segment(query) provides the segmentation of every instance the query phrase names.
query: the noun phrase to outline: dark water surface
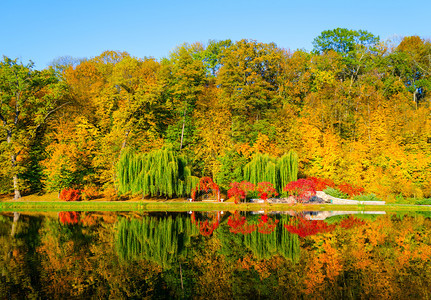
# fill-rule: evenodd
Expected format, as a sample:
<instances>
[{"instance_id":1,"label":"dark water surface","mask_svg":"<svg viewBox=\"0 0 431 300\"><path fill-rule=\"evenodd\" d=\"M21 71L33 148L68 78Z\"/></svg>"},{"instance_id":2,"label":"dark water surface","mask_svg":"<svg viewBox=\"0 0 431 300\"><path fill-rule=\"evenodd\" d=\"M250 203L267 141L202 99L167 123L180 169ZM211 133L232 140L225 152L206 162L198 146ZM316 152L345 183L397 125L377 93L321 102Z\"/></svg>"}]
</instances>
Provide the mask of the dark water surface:
<instances>
[{"instance_id":1,"label":"dark water surface","mask_svg":"<svg viewBox=\"0 0 431 300\"><path fill-rule=\"evenodd\" d=\"M280 212L276 213L214 212L164 213L63 212L59 213L6 213L0 214L0 299L164 299L168 298L203 299L286 299L294 298L351 299L429 299L431 295L431 221L429 213L392 213L376 212L369 214L338 212Z\"/></svg>"}]
</instances>

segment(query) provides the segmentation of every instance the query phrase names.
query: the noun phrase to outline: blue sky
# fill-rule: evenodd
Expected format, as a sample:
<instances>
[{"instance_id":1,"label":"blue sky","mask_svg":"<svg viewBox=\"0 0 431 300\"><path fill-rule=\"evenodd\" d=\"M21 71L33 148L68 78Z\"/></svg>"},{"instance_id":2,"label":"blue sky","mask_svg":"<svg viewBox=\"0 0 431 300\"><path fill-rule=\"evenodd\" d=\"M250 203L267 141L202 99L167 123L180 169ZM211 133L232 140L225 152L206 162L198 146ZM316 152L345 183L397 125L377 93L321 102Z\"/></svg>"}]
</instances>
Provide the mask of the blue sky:
<instances>
[{"instance_id":1,"label":"blue sky","mask_svg":"<svg viewBox=\"0 0 431 300\"><path fill-rule=\"evenodd\" d=\"M253 1L224 1L192 1L180 0L176 1L86 0L58 0L54 1L36 0L2 0L0 8L0 54L27 62L31 59L37 69L44 69L53 59L67 55L79 58L96 56L107 50L126 51L137 57L151 56L157 58L166 57L175 47L184 43L200 42L205 43L210 39L221 40L230 38L235 41L245 38L265 42L275 42L279 47L294 50L299 49L312 50L312 40L324 30L340 27L367 30L384 40L396 36L418 35L425 38L431 38L431 1L368 0L356 1L315 0L311 1Z\"/></svg>"}]
</instances>

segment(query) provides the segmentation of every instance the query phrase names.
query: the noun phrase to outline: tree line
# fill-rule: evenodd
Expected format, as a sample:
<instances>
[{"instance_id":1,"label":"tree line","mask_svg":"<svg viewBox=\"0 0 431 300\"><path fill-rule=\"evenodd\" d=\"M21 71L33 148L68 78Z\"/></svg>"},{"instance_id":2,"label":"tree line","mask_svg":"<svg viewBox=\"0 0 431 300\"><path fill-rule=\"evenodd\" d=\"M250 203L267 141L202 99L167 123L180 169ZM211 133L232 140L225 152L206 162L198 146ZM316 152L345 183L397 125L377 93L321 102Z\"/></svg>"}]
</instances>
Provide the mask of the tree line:
<instances>
[{"instance_id":1,"label":"tree line","mask_svg":"<svg viewBox=\"0 0 431 300\"><path fill-rule=\"evenodd\" d=\"M431 121L430 117L431 61L431 42L417 36L405 37L396 42L383 42L369 31L338 28L324 31L313 42L313 51L286 51L275 44L243 39L239 41L224 40L180 45L164 59L136 58L125 52L107 51L96 57L88 59L61 58L52 62L52 66L40 71L27 64L5 57L0 63L0 90L1 156L0 193L14 192L17 199L21 193L58 191L66 187L95 187L106 190L118 190L117 166L123 151L130 150L142 154L167 147L183 158L191 175L198 177L209 176L226 189L230 182L244 180L244 167L257 153L266 154L274 160L293 150L298 154L299 177L314 176L358 185L382 197L429 197L431 193Z\"/></svg>"}]
</instances>

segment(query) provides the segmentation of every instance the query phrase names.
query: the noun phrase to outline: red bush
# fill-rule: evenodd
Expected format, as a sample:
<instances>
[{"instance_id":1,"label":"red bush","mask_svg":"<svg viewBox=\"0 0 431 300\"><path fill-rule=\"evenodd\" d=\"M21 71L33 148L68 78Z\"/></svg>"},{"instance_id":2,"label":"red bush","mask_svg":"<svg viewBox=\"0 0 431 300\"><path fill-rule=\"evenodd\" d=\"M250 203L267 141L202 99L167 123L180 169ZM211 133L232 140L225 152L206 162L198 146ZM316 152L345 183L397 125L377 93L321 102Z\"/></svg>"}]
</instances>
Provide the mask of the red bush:
<instances>
[{"instance_id":1,"label":"red bush","mask_svg":"<svg viewBox=\"0 0 431 300\"><path fill-rule=\"evenodd\" d=\"M278 195L277 191L275 189L272 184L273 183L267 182L261 182L257 185L256 189L258 192L258 197L262 199L266 202L267 199Z\"/></svg>"},{"instance_id":2,"label":"red bush","mask_svg":"<svg viewBox=\"0 0 431 300\"><path fill-rule=\"evenodd\" d=\"M328 187L332 187L333 188L335 187L335 183L332 180L324 178L312 177L308 177L307 180L314 182L316 191L322 191Z\"/></svg>"},{"instance_id":3,"label":"red bush","mask_svg":"<svg viewBox=\"0 0 431 300\"><path fill-rule=\"evenodd\" d=\"M192 188L191 195L192 201L195 201L197 196L198 192L202 192L207 193L211 191L217 194L217 198L219 198L219 186L215 183L213 181L210 177L202 177L196 187ZM219 201L221 199L216 199Z\"/></svg>"},{"instance_id":4,"label":"red bush","mask_svg":"<svg viewBox=\"0 0 431 300\"><path fill-rule=\"evenodd\" d=\"M285 191L296 198L299 202L306 202L312 197L316 195L316 187L315 183L311 180L304 179L300 179L289 183L284 187L283 191Z\"/></svg>"},{"instance_id":5,"label":"red bush","mask_svg":"<svg viewBox=\"0 0 431 300\"><path fill-rule=\"evenodd\" d=\"M349 195L351 197L362 194L364 192L364 188L356 186L346 183L341 183L343 184L337 185L337 189L342 192Z\"/></svg>"},{"instance_id":6,"label":"red bush","mask_svg":"<svg viewBox=\"0 0 431 300\"><path fill-rule=\"evenodd\" d=\"M249 192L254 190L255 186L251 183L246 181L243 181L239 183L237 182L233 182L229 185L232 187L228 191L228 198L234 197L235 201L235 203L238 203L241 199L245 200L248 193Z\"/></svg>"},{"instance_id":7,"label":"red bush","mask_svg":"<svg viewBox=\"0 0 431 300\"><path fill-rule=\"evenodd\" d=\"M62 200L67 201L79 201L81 197L80 191L79 190L70 188L71 189L63 189L60 194L59 198Z\"/></svg>"}]
</instances>

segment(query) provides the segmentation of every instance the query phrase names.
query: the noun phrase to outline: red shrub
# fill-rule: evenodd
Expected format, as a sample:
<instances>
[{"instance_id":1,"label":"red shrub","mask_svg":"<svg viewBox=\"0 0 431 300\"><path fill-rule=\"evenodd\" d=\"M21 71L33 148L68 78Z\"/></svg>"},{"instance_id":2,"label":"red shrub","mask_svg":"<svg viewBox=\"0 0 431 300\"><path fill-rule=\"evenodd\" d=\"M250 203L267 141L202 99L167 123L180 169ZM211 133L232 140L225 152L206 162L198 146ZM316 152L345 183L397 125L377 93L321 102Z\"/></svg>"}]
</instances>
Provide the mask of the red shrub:
<instances>
[{"instance_id":1,"label":"red shrub","mask_svg":"<svg viewBox=\"0 0 431 300\"><path fill-rule=\"evenodd\" d=\"M267 182L261 182L257 185L256 189L258 192L258 197L262 199L266 202L267 199L278 195L277 191L275 189L272 184L273 183Z\"/></svg>"},{"instance_id":2,"label":"red shrub","mask_svg":"<svg viewBox=\"0 0 431 300\"><path fill-rule=\"evenodd\" d=\"M71 189L63 189L60 194L60 199L66 201L79 201L81 197L80 191L79 190L70 188Z\"/></svg>"},{"instance_id":3,"label":"red shrub","mask_svg":"<svg viewBox=\"0 0 431 300\"><path fill-rule=\"evenodd\" d=\"M341 183L343 184L337 185L337 189L342 192L349 195L351 197L362 194L364 192L364 188L356 186L346 183Z\"/></svg>"},{"instance_id":4,"label":"red shrub","mask_svg":"<svg viewBox=\"0 0 431 300\"><path fill-rule=\"evenodd\" d=\"M301 202L305 202L307 201L316 194L316 188L315 183L311 180L303 179L299 179L299 180L291 182L286 185L283 190L289 193L289 195L295 196L298 201Z\"/></svg>"},{"instance_id":5,"label":"red shrub","mask_svg":"<svg viewBox=\"0 0 431 300\"><path fill-rule=\"evenodd\" d=\"M335 187L335 183L332 180L323 178L313 177L308 177L307 180L314 182L316 191L322 191L328 187L332 187L333 188Z\"/></svg>"},{"instance_id":6,"label":"red shrub","mask_svg":"<svg viewBox=\"0 0 431 300\"><path fill-rule=\"evenodd\" d=\"M249 192L254 190L255 186L251 183L246 181L243 181L239 183L237 182L233 182L229 185L232 187L228 191L228 198L234 197L235 201L235 203L238 203L241 199L245 200L248 193Z\"/></svg>"},{"instance_id":7,"label":"red shrub","mask_svg":"<svg viewBox=\"0 0 431 300\"><path fill-rule=\"evenodd\" d=\"M198 192L202 192L207 193L211 191L217 195L217 198L219 198L219 188L217 184L213 182L213 180L209 177L202 177L197 185L197 186L192 189L191 194L192 201L195 201L197 196ZM221 199L217 199L218 201Z\"/></svg>"}]
</instances>

